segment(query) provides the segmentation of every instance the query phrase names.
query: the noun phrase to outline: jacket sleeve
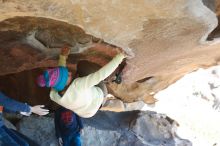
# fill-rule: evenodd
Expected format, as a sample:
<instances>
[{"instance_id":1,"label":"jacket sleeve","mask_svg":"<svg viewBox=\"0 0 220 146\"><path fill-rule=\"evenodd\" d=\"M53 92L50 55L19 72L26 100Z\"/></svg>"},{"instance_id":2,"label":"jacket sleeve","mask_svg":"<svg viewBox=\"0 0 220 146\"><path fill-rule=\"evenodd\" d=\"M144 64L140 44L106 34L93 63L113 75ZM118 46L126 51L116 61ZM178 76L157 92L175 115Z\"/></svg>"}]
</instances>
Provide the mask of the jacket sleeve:
<instances>
[{"instance_id":1,"label":"jacket sleeve","mask_svg":"<svg viewBox=\"0 0 220 146\"><path fill-rule=\"evenodd\" d=\"M61 66L66 67L66 62L67 56L61 55L59 57L58 66Z\"/></svg>"},{"instance_id":2,"label":"jacket sleeve","mask_svg":"<svg viewBox=\"0 0 220 146\"><path fill-rule=\"evenodd\" d=\"M26 104L16 101L8 97L1 92L0 93L0 105L4 107L8 110L12 111L13 112L30 112L30 106Z\"/></svg>"},{"instance_id":3,"label":"jacket sleeve","mask_svg":"<svg viewBox=\"0 0 220 146\"><path fill-rule=\"evenodd\" d=\"M16 113L16 112L8 109L4 107L3 110L4 113Z\"/></svg>"},{"instance_id":4,"label":"jacket sleeve","mask_svg":"<svg viewBox=\"0 0 220 146\"><path fill-rule=\"evenodd\" d=\"M76 114L77 123L78 123L80 131L82 128L83 130L83 126L81 118Z\"/></svg>"},{"instance_id":5,"label":"jacket sleeve","mask_svg":"<svg viewBox=\"0 0 220 146\"><path fill-rule=\"evenodd\" d=\"M54 119L55 129L55 133L57 138L60 138L61 137L59 125L59 112L57 111L56 110Z\"/></svg>"},{"instance_id":6,"label":"jacket sleeve","mask_svg":"<svg viewBox=\"0 0 220 146\"><path fill-rule=\"evenodd\" d=\"M114 72L114 71L123 60L125 58L124 54L119 54L117 55L108 63L100 69L94 73L91 74L87 76L81 78L77 78L76 81L76 85L77 83L79 87L83 89L83 88L86 89L84 88L89 88L96 85L100 82L106 78L113 72Z\"/></svg>"}]
</instances>

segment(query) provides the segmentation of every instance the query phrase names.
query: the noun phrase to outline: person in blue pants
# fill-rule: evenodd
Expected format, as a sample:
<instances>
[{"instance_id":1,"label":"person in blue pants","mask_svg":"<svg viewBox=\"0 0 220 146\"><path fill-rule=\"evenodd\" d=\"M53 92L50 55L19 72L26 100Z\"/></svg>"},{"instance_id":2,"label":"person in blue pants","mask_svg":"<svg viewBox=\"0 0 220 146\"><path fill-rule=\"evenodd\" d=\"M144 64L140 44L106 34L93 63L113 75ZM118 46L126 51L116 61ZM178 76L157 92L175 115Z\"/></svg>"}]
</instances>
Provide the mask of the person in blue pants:
<instances>
[{"instance_id":1,"label":"person in blue pants","mask_svg":"<svg viewBox=\"0 0 220 146\"><path fill-rule=\"evenodd\" d=\"M39 105L33 106L33 107L27 104L16 101L10 98L5 95L0 91L0 146L29 146L28 142L22 138L18 132L14 130L7 128L4 124L2 114L4 112L14 112L14 113L18 112L23 115L29 116L32 112L33 113L40 115L45 115L49 113L50 112L46 109L41 108L45 106L41 105Z\"/></svg>"},{"instance_id":2,"label":"person in blue pants","mask_svg":"<svg viewBox=\"0 0 220 146\"><path fill-rule=\"evenodd\" d=\"M55 111L55 115L54 119L55 125L56 136L58 139L59 145L62 146L81 146L81 140L80 133L82 132L83 126L81 118L76 114L72 111L63 107L61 107Z\"/></svg>"}]
</instances>

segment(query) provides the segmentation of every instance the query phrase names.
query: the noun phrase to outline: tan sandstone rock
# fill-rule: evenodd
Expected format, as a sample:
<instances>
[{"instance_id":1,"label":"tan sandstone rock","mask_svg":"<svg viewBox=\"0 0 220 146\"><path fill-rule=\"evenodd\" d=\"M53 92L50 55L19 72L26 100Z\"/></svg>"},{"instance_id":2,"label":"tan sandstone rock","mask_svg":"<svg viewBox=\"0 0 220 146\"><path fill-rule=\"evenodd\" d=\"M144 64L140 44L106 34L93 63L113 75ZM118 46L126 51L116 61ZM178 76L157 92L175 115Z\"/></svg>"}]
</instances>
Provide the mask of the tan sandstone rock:
<instances>
[{"instance_id":1,"label":"tan sandstone rock","mask_svg":"<svg viewBox=\"0 0 220 146\"><path fill-rule=\"evenodd\" d=\"M151 97L150 93L155 93L171 84L185 74L194 70L202 66L208 66L218 63L220 53L217 43L215 46L203 45L208 35L217 25L217 19L214 12L205 6L201 0L161 0L157 1L147 0L141 0L137 1L131 0L126 1L122 0L117 1L97 0L90 1L82 0L46 0L40 0L36 1L32 0L2 0L0 3L0 28L1 44L0 63L1 75L40 67L55 66L55 60L59 52L58 48L67 43L72 44L72 56L69 58L75 63L79 60L85 59L98 64L102 65L109 61L114 55L114 46L112 49L96 48L89 50L94 43L106 42L120 47L133 57L127 60L127 65L123 73L124 84L119 86L111 85L112 89L117 96L128 101L139 100L147 100ZM136 92L139 92L139 96L135 98ZM135 81L146 79L140 83ZM211 4L215 1L207 1ZM105 50L103 51L100 56L100 50ZM128 92L121 92L126 89Z\"/></svg>"}]
</instances>

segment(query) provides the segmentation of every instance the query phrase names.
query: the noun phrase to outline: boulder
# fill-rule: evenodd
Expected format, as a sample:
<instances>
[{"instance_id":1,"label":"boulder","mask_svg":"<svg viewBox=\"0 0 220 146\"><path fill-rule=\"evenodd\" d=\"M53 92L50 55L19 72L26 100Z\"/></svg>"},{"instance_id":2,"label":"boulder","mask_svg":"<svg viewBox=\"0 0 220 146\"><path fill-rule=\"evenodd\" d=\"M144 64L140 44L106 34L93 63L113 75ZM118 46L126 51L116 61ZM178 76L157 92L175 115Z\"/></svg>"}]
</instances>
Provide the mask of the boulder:
<instances>
[{"instance_id":1,"label":"boulder","mask_svg":"<svg viewBox=\"0 0 220 146\"><path fill-rule=\"evenodd\" d=\"M164 115L153 112L129 111L131 112L123 112L119 113L109 112L100 112L93 117L88 119L83 119L84 127L83 131L82 138L83 145L88 146L117 146L144 146L148 145L153 146L163 145L176 146L191 146L190 141L182 139L177 136L175 132L177 124L175 121ZM19 122L18 126L19 131L42 146L56 145L57 141L55 137L54 122L53 117L42 117L33 116L24 118Z\"/></svg>"}]
</instances>

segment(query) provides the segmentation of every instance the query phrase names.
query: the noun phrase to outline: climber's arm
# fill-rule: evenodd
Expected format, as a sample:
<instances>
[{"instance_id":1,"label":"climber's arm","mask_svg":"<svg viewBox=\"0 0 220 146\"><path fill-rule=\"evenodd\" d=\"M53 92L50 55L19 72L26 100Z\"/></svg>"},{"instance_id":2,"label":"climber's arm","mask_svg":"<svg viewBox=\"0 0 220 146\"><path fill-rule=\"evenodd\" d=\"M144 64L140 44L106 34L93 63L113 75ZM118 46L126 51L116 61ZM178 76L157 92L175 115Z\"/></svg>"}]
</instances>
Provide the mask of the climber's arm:
<instances>
[{"instance_id":1,"label":"climber's arm","mask_svg":"<svg viewBox=\"0 0 220 146\"><path fill-rule=\"evenodd\" d=\"M122 53L121 53L117 55L112 59L112 60L100 69L97 71L87 76L80 78L76 79L76 85L77 83L80 88L88 88L96 85L101 81L108 77L113 71L114 73L114 71L123 60L125 57L126 56Z\"/></svg>"},{"instance_id":2,"label":"climber's arm","mask_svg":"<svg viewBox=\"0 0 220 146\"><path fill-rule=\"evenodd\" d=\"M63 47L61 50L60 56L59 57L58 66L61 66L66 67L66 61L70 52L70 48L68 47Z\"/></svg>"}]
</instances>

